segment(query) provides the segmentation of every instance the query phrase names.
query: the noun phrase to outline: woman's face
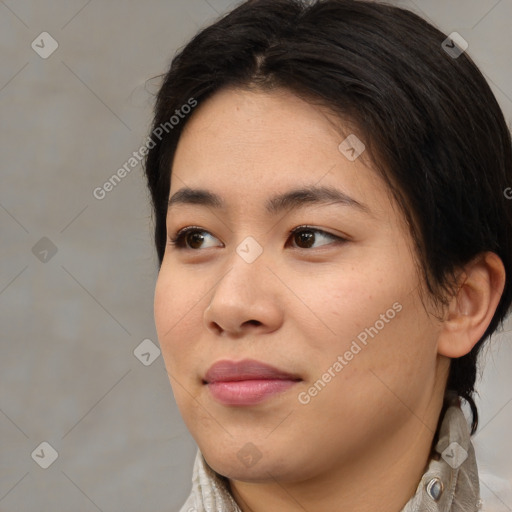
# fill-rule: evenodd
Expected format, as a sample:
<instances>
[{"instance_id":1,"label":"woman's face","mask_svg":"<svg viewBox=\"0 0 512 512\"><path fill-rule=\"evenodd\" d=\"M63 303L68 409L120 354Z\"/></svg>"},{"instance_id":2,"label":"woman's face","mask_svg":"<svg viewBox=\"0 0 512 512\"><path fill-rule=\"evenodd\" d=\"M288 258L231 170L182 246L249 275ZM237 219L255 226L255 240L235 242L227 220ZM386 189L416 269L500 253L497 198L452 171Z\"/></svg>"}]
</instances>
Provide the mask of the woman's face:
<instances>
[{"instance_id":1,"label":"woman's face","mask_svg":"<svg viewBox=\"0 0 512 512\"><path fill-rule=\"evenodd\" d=\"M431 436L436 427L448 362L437 354L438 323L424 311L420 297L420 280L413 258L412 241L398 210L390 201L385 183L356 154L362 147L351 138L345 144L328 115L285 90L258 93L224 88L195 111L180 139L173 165L170 198L189 187L217 195L221 205L181 194L168 209L167 232L170 240L184 227L195 226L197 230L183 237L178 245L167 244L155 291L155 318L157 331L175 399L186 424L211 468L230 478L252 482L276 480L297 482L330 471L362 463L378 454L401 458L421 436ZM281 370L281 374L266 373L252 364L238 368L238 375L227 374L221 366L214 379L206 374L215 362L257 361ZM308 195L292 192L299 189L309 191Z\"/></svg>"}]
</instances>

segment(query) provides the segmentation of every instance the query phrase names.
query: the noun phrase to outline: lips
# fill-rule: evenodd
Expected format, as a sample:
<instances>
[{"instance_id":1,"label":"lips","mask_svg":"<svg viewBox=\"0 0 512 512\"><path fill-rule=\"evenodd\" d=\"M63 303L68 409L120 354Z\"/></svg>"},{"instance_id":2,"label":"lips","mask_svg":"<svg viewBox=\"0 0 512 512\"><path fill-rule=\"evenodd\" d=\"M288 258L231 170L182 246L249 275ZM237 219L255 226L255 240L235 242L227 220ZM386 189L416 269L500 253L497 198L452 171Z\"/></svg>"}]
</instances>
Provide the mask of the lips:
<instances>
[{"instance_id":1,"label":"lips","mask_svg":"<svg viewBox=\"0 0 512 512\"><path fill-rule=\"evenodd\" d=\"M289 380L298 381L302 379L296 375L278 369L270 365L257 361L248 359L237 362L226 360L219 361L211 366L207 372L204 379L204 383L227 382L253 380Z\"/></svg>"},{"instance_id":2,"label":"lips","mask_svg":"<svg viewBox=\"0 0 512 512\"><path fill-rule=\"evenodd\" d=\"M245 360L238 362L224 360L216 363L208 370L203 381L213 398L224 406L249 406L258 404L289 389L302 380L299 376L281 370L261 362L253 360Z\"/></svg>"}]
</instances>

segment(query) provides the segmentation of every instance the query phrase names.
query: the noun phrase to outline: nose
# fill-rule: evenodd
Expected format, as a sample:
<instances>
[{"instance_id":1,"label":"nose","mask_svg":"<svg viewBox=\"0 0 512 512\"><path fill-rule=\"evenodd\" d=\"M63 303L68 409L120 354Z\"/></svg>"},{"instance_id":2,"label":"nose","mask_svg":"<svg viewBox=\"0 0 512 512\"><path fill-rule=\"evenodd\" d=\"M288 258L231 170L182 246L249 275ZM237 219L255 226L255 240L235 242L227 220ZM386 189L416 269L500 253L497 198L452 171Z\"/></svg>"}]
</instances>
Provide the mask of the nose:
<instances>
[{"instance_id":1,"label":"nose","mask_svg":"<svg viewBox=\"0 0 512 512\"><path fill-rule=\"evenodd\" d=\"M267 265L266 259L262 256L250 264L234 252L233 257L230 261L229 268L218 281L214 287L210 303L204 312L204 321L207 329L212 330L214 334L235 337L239 337L246 334L269 333L279 328L283 318L282 303L280 296L283 292L283 286Z\"/></svg>"}]
</instances>

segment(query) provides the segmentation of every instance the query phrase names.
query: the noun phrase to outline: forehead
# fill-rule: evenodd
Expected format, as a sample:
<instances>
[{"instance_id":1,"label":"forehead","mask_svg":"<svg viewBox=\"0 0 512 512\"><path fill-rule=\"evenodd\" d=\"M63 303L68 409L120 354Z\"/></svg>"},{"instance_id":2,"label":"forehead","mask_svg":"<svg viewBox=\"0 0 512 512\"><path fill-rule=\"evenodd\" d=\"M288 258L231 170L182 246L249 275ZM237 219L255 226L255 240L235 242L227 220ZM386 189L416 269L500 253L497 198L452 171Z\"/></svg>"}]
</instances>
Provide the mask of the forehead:
<instances>
[{"instance_id":1,"label":"forehead","mask_svg":"<svg viewBox=\"0 0 512 512\"><path fill-rule=\"evenodd\" d=\"M272 211L283 198L275 200L273 205L269 203L271 193L303 189L324 188L321 193L326 199L329 189L340 198L341 193L352 199L352 205L370 203L378 206L382 202L379 196L386 195L384 182L367 163L364 153L358 158L347 159L345 138L350 134L349 141L354 137L349 128L341 126L341 122L321 109L282 89L269 92L223 89L199 106L188 121L179 140L173 163L170 196L186 188L197 190L210 189L217 197L203 195L201 202L209 201L210 207L219 202L220 196L227 197L229 202L259 197L267 210ZM189 191L187 201L193 202L192 195Z\"/></svg>"},{"instance_id":2,"label":"forehead","mask_svg":"<svg viewBox=\"0 0 512 512\"><path fill-rule=\"evenodd\" d=\"M238 154L238 150L247 151L250 146L257 147L263 143L265 151L272 151L275 142L282 148L293 147L296 154L301 154L300 148L306 142L314 142L326 147L337 142L340 137L341 123L332 115L328 115L326 110L302 100L290 91L283 89L267 91L223 88L196 108L187 123L181 136L180 145L185 145L191 138L196 145L199 138L205 146L218 146L224 150L227 145L233 154ZM287 158L292 158L293 154L288 154Z\"/></svg>"}]
</instances>

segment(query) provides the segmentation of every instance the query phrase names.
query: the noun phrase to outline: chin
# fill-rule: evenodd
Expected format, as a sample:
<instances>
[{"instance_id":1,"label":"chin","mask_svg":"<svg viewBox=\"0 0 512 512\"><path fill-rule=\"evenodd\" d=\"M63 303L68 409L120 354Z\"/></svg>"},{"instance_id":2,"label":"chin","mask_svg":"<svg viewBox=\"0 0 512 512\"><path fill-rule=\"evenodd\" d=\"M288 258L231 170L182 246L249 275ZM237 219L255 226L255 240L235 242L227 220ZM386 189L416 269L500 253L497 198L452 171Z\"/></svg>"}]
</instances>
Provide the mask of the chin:
<instances>
[{"instance_id":1,"label":"chin","mask_svg":"<svg viewBox=\"0 0 512 512\"><path fill-rule=\"evenodd\" d=\"M294 481L306 477L306 475L299 475L294 468L305 467L300 461L292 462L289 457L277 455L274 449L264 450L247 441L240 449L233 449L233 444L229 447L218 446L205 448L201 448L201 452L210 467L218 473L230 479L250 483L257 483L272 482L276 480L283 481Z\"/></svg>"},{"instance_id":2,"label":"chin","mask_svg":"<svg viewBox=\"0 0 512 512\"><path fill-rule=\"evenodd\" d=\"M248 482L261 482L268 479L267 469L266 468L267 464L263 463L262 459L255 459L251 461L248 457L245 461L242 456L238 457L236 451L228 453L219 453L215 450L215 452L200 450L209 466L216 472L230 479L238 480Z\"/></svg>"}]
</instances>

